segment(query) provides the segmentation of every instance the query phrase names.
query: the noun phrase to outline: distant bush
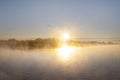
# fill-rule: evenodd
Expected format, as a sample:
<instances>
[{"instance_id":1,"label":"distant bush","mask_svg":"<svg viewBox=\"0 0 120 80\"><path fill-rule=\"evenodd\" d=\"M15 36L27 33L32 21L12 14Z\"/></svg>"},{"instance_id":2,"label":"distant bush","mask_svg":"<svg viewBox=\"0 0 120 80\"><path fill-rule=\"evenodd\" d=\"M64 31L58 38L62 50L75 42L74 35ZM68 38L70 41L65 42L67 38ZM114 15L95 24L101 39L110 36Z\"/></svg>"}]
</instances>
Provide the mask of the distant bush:
<instances>
[{"instance_id":1,"label":"distant bush","mask_svg":"<svg viewBox=\"0 0 120 80\"><path fill-rule=\"evenodd\" d=\"M56 48L58 47L63 43L59 40L54 38L50 38L44 39L38 38L34 40L20 40L12 39L4 40L0 40L0 47L8 47L12 49L34 49L49 48ZM108 44L114 44L111 42L104 42L90 41L76 41L71 40L64 42L68 45L75 46L80 46L93 45Z\"/></svg>"}]
</instances>

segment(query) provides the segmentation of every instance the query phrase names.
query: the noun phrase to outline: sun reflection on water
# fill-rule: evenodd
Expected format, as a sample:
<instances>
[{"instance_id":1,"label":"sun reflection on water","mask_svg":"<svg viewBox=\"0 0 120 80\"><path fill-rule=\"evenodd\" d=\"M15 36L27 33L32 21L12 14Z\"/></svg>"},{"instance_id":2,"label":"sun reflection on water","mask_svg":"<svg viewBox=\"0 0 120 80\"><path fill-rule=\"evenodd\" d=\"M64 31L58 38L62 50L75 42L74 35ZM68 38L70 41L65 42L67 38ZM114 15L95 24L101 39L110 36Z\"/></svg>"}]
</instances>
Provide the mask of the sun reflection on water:
<instances>
[{"instance_id":1,"label":"sun reflection on water","mask_svg":"<svg viewBox=\"0 0 120 80\"><path fill-rule=\"evenodd\" d=\"M71 58L73 55L74 51L74 47L72 46L65 45L61 46L61 47L57 49L57 54L60 59L64 61L71 59Z\"/></svg>"}]
</instances>

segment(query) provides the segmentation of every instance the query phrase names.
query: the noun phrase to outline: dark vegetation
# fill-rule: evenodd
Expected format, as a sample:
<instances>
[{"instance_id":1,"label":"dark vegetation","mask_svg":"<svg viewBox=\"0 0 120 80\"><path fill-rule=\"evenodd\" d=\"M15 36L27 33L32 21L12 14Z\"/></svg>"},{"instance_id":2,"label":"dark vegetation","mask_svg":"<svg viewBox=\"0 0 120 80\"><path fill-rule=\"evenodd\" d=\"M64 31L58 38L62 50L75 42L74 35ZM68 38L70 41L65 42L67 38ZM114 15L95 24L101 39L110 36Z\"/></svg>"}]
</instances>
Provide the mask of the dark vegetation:
<instances>
[{"instance_id":1,"label":"dark vegetation","mask_svg":"<svg viewBox=\"0 0 120 80\"><path fill-rule=\"evenodd\" d=\"M12 39L4 40L0 40L0 47L7 47L13 49L34 49L49 48L56 48L62 45L64 42L59 40L58 39L50 38L44 39L38 38L34 40L20 40ZM77 46L77 47L81 46L85 46L88 45L86 46L91 45L100 45L105 44L103 45L111 44L115 44L111 42L105 42L91 41L78 41L70 40L65 42L67 45L73 46Z\"/></svg>"},{"instance_id":2,"label":"dark vegetation","mask_svg":"<svg viewBox=\"0 0 120 80\"><path fill-rule=\"evenodd\" d=\"M4 40L0 40L0 47L8 47L14 49L28 49L41 48L54 48L58 46L58 41L55 39L50 38L52 39L47 38L49 39L42 39L38 38L40 39L30 40L20 40L12 39Z\"/></svg>"}]
</instances>

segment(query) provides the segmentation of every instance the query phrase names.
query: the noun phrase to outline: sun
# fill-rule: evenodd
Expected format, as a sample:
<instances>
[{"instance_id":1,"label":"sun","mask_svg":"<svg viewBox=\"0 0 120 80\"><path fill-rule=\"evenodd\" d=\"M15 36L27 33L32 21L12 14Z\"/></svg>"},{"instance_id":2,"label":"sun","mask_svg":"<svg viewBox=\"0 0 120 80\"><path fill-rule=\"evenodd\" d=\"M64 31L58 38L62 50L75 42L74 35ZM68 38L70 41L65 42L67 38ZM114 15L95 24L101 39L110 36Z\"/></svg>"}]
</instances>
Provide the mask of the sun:
<instances>
[{"instance_id":1,"label":"sun","mask_svg":"<svg viewBox=\"0 0 120 80\"><path fill-rule=\"evenodd\" d=\"M63 40L68 40L70 37L69 33L65 32L64 34L63 32L62 39Z\"/></svg>"}]
</instances>

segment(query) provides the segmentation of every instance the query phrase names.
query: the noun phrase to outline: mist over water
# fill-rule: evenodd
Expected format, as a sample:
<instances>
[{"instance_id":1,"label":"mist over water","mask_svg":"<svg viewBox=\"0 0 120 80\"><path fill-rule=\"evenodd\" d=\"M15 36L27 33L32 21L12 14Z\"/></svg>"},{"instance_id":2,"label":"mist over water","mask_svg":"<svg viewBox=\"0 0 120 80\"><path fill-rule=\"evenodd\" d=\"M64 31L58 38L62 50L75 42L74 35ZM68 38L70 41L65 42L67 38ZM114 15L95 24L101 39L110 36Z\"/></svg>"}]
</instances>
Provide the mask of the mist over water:
<instances>
[{"instance_id":1,"label":"mist over water","mask_svg":"<svg viewBox=\"0 0 120 80\"><path fill-rule=\"evenodd\" d=\"M120 0L0 0L0 80L120 80Z\"/></svg>"},{"instance_id":2,"label":"mist over water","mask_svg":"<svg viewBox=\"0 0 120 80\"><path fill-rule=\"evenodd\" d=\"M69 57L65 57L68 59L63 59L63 57L59 55L57 49L48 49L24 50L14 50L6 48L0 48L0 80L120 80L120 45L97 45L99 46L79 47L74 47L74 49L71 53L71 51L66 51L71 54L66 54Z\"/></svg>"},{"instance_id":3,"label":"mist over water","mask_svg":"<svg viewBox=\"0 0 120 80\"><path fill-rule=\"evenodd\" d=\"M120 38L79 38L80 41L96 41L100 42L98 41L105 42L111 42L116 43L120 43Z\"/></svg>"}]
</instances>

